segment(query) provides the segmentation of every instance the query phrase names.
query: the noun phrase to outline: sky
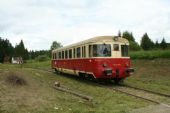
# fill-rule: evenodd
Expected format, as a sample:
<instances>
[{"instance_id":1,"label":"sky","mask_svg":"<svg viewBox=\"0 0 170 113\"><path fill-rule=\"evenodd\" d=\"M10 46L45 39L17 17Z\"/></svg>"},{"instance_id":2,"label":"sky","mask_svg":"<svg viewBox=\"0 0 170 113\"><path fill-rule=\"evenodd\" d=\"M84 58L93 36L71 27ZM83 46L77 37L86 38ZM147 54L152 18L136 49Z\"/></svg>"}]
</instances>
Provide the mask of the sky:
<instances>
[{"instance_id":1,"label":"sky","mask_svg":"<svg viewBox=\"0 0 170 113\"><path fill-rule=\"evenodd\" d=\"M154 42L157 40L161 43L162 38L165 38L166 42L170 42L170 0L0 0L0 37L9 39L14 46L20 42L20 40L23 40L26 48L29 50L49 50L53 41L57 41L65 46L71 44L90 38L97 36L110 35L117 35L119 30L122 32L126 31L132 32L137 42L140 43L142 35L147 32L149 36Z\"/></svg>"}]
</instances>

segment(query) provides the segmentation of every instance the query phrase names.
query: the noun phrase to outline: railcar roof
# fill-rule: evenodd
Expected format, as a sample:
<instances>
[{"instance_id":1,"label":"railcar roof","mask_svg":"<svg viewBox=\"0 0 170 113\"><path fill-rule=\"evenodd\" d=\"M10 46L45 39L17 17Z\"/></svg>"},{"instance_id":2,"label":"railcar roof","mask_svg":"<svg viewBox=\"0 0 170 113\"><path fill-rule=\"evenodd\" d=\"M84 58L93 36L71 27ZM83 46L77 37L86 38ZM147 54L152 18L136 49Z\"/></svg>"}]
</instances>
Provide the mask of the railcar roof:
<instances>
[{"instance_id":1,"label":"railcar roof","mask_svg":"<svg viewBox=\"0 0 170 113\"><path fill-rule=\"evenodd\" d=\"M77 43L73 44L60 48L53 50L54 51L63 50L64 49L71 48L82 45L91 43L100 42L115 42L126 43L124 42L128 43L128 40L124 38L120 37L119 36L117 41L116 42L113 38L117 36L96 36L98 37L91 38Z\"/></svg>"}]
</instances>

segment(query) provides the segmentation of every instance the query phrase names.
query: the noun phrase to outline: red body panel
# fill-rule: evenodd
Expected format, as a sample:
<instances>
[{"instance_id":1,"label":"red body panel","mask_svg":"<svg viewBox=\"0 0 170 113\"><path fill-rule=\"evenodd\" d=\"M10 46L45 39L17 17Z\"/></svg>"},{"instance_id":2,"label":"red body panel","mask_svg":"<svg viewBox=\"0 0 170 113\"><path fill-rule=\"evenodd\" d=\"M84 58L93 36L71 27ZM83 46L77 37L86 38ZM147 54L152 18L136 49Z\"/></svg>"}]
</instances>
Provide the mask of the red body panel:
<instances>
[{"instance_id":1,"label":"red body panel","mask_svg":"<svg viewBox=\"0 0 170 113\"><path fill-rule=\"evenodd\" d=\"M52 68L59 68L68 69L72 70L81 71L85 73L93 73L94 77L97 78L108 78L112 79L117 77L118 78L124 78L130 75L126 72L127 69L131 67L131 65L130 58L89 58L87 59L75 59L57 60L52 60ZM112 70L112 74L111 75L107 75L103 72L108 69L110 69ZM115 73L119 72L118 73L118 74Z\"/></svg>"}]
</instances>

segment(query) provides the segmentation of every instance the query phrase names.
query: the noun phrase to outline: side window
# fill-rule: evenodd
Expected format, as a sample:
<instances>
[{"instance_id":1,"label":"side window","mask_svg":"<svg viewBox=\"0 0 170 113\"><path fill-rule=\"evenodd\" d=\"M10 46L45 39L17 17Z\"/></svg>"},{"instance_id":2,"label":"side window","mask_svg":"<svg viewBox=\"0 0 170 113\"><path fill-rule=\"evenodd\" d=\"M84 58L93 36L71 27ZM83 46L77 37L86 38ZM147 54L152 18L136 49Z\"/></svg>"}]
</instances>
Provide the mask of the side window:
<instances>
[{"instance_id":1,"label":"side window","mask_svg":"<svg viewBox=\"0 0 170 113\"><path fill-rule=\"evenodd\" d=\"M115 51L119 51L119 44L114 44L113 47L114 52Z\"/></svg>"},{"instance_id":2,"label":"side window","mask_svg":"<svg viewBox=\"0 0 170 113\"><path fill-rule=\"evenodd\" d=\"M81 51L79 46L77 49L77 58L80 58L81 56Z\"/></svg>"},{"instance_id":3,"label":"side window","mask_svg":"<svg viewBox=\"0 0 170 113\"><path fill-rule=\"evenodd\" d=\"M65 59L69 58L68 57L68 52L69 51L65 50Z\"/></svg>"},{"instance_id":4,"label":"side window","mask_svg":"<svg viewBox=\"0 0 170 113\"><path fill-rule=\"evenodd\" d=\"M89 57L92 57L92 45L89 45Z\"/></svg>"},{"instance_id":5,"label":"side window","mask_svg":"<svg viewBox=\"0 0 170 113\"><path fill-rule=\"evenodd\" d=\"M64 59L64 51L62 51L62 59Z\"/></svg>"},{"instance_id":6,"label":"side window","mask_svg":"<svg viewBox=\"0 0 170 113\"><path fill-rule=\"evenodd\" d=\"M61 52L59 52L59 59L61 59Z\"/></svg>"},{"instance_id":7,"label":"side window","mask_svg":"<svg viewBox=\"0 0 170 113\"><path fill-rule=\"evenodd\" d=\"M84 56L84 46L80 47L82 48L81 50L82 54L81 52L82 55L82 59Z\"/></svg>"},{"instance_id":8,"label":"side window","mask_svg":"<svg viewBox=\"0 0 170 113\"><path fill-rule=\"evenodd\" d=\"M69 52L69 58L72 58L72 49L70 49Z\"/></svg>"},{"instance_id":9,"label":"side window","mask_svg":"<svg viewBox=\"0 0 170 113\"><path fill-rule=\"evenodd\" d=\"M86 46L84 46L84 57L86 57Z\"/></svg>"},{"instance_id":10,"label":"side window","mask_svg":"<svg viewBox=\"0 0 170 113\"><path fill-rule=\"evenodd\" d=\"M73 51L74 57L75 58L76 58L75 47L74 49L74 53Z\"/></svg>"},{"instance_id":11,"label":"side window","mask_svg":"<svg viewBox=\"0 0 170 113\"><path fill-rule=\"evenodd\" d=\"M54 53L54 59L56 59L56 53Z\"/></svg>"},{"instance_id":12,"label":"side window","mask_svg":"<svg viewBox=\"0 0 170 113\"><path fill-rule=\"evenodd\" d=\"M129 46L127 45L121 45L121 53L122 57L128 57L129 55Z\"/></svg>"},{"instance_id":13,"label":"side window","mask_svg":"<svg viewBox=\"0 0 170 113\"><path fill-rule=\"evenodd\" d=\"M58 59L58 52L56 52L56 59Z\"/></svg>"}]
</instances>

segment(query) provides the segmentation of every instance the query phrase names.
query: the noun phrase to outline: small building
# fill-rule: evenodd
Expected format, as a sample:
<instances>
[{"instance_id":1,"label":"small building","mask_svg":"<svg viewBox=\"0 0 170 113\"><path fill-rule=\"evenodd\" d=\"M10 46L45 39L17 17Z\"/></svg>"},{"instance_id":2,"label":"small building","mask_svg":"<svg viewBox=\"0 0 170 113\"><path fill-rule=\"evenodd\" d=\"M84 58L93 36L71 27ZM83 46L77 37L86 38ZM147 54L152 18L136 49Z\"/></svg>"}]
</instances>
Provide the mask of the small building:
<instances>
[{"instance_id":1,"label":"small building","mask_svg":"<svg viewBox=\"0 0 170 113\"><path fill-rule=\"evenodd\" d=\"M23 61L22 57L12 57L12 63L15 64L22 64L23 62Z\"/></svg>"}]
</instances>

